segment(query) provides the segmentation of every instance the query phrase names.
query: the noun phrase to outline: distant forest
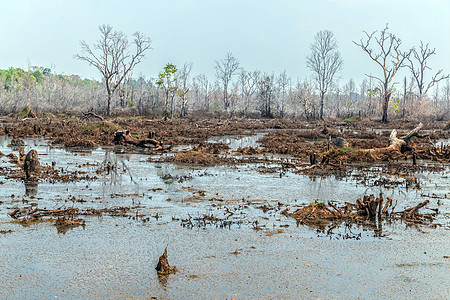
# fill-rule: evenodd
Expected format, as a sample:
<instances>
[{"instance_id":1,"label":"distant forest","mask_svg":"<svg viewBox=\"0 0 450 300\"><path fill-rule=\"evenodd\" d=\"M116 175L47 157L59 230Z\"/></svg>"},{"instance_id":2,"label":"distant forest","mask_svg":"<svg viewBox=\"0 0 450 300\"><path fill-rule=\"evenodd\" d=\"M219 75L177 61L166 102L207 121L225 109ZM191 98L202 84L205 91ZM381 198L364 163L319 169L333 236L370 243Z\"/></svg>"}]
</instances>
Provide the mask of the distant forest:
<instances>
[{"instance_id":1,"label":"distant forest","mask_svg":"<svg viewBox=\"0 0 450 300\"><path fill-rule=\"evenodd\" d=\"M313 77L295 81L285 72L278 74L269 74L254 70L246 70L240 67L239 61L230 53L215 62L216 77L210 78L203 74L191 74L192 64L187 63L180 66L168 63L156 78L132 77L132 67L126 72L120 70L104 75L102 81L83 79L77 75L67 75L57 74L49 68L34 66L29 66L26 70L12 67L6 70L0 70L0 114L17 113L27 105L38 113L80 113L93 112L98 114L125 115L147 115L171 118L187 116L191 114L220 115L224 117L239 116L281 118L290 118L302 120L311 120L323 117L343 119L354 117L380 119L384 104L390 119L429 118L435 120L447 120L450 116L450 81L448 76L441 76L431 85L433 89L419 89L418 78L413 71L410 78L395 78L396 84L389 82L389 88L383 90L380 78L368 76L359 85L351 79L343 85L337 84L335 78L330 79L325 91L318 83L320 76L314 76L314 63L320 64L315 59L313 46L312 55L308 58L308 66L313 72ZM334 38L330 32L319 32L312 46L316 45L321 38ZM116 34L108 25L101 28L102 37L108 38L104 31ZM94 65L95 61L89 61L89 56L78 55L78 59L87 61L101 70L102 66ZM87 44L82 44L84 53L92 54ZM336 51L336 63L342 63L341 59ZM428 45L421 44L421 50L428 50ZM360 44L355 43L363 49L365 45L362 39Z\"/></svg>"}]
</instances>

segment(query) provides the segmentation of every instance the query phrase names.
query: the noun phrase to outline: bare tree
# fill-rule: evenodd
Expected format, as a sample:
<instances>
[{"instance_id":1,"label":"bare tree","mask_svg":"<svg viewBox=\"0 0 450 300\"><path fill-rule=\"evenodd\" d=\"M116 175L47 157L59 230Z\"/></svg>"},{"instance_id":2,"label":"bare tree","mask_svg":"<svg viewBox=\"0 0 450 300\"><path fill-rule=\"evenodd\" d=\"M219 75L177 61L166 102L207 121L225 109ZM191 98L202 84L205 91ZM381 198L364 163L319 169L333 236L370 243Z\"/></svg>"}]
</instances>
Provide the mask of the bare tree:
<instances>
[{"instance_id":1,"label":"bare tree","mask_svg":"<svg viewBox=\"0 0 450 300\"><path fill-rule=\"evenodd\" d=\"M257 89L258 82L260 77L260 71L247 72L243 68L239 74L239 79L238 83L239 83L241 97L244 103L244 108L243 110L245 114L247 113L250 106L250 101L252 97L255 93Z\"/></svg>"},{"instance_id":2,"label":"bare tree","mask_svg":"<svg viewBox=\"0 0 450 300\"><path fill-rule=\"evenodd\" d=\"M435 49L430 49L428 44L424 45L422 41L420 42L419 51L414 48L412 50L412 54L407 57L409 63L408 67L410 68L413 77L417 85L419 92L419 99L422 99L423 95L426 95L430 88L440 81L450 78L450 74L444 76L442 73L443 70L441 69L434 75L432 77L429 83L425 85L424 78L424 74L426 69L431 70L427 63L427 61L431 56L436 54Z\"/></svg>"},{"instance_id":3,"label":"bare tree","mask_svg":"<svg viewBox=\"0 0 450 300\"><path fill-rule=\"evenodd\" d=\"M352 113L351 111L352 107L356 104L356 85L353 79L351 79L353 78L349 79L348 83L344 85L343 89L345 96L344 103L344 107L345 107L347 111L346 112L347 117L351 117Z\"/></svg>"},{"instance_id":4,"label":"bare tree","mask_svg":"<svg viewBox=\"0 0 450 300\"><path fill-rule=\"evenodd\" d=\"M450 116L450 80L448 79L447 78L446 83L443 89L443 92L446 103L446 110L448 115Z\"/></svg>"},{"instance_id":5,"label":"bare tree","mask_svg":"<svg viewBox=\"0 0 450 300\"><path fill-rule=\"evenodd\" d=\"M225 112L230 105L230 100L228 90L232 77L237 71L239 67L239 62L231 53L227 53L225 59L220 60L215 62L216 77L218 78L219 83L223 88L223 101Z\"/></svg>"},{"instance_id":6,"label":"bare tree","mask_svg":"<svg viewBox=\"0 0 450 300\"><path fill-rule=\"evenodd\" d=\"M203 98L202 104L200 106L201 108L202 106L204 111L209 112L210 104L210 98L212 91L212 87L209 81L207 76L204 74L200 74L194 78L194 83L198 86L199 92L202 95L199 97Z\"/></svg>"},{"instance_id":7,"label":"bare tree","mask_svg":"<svg viewBox=\"0 0 450 300\"><path fill-rule=\"evenodd\" d=\"M287 74L285 69L279 76L277 79L277 83L279 92L279 101L278 106L279 110L280 118L284 117L286 113L286 106L288 98L289 91L291 88L291 79Z\"/></svg>"},{"instance_id":8,"label":"bare tree","mask_svg":"<svg viewBox=\"0 0 450 300\"><path fill-rule=\"evenodd\" d=\"M388 32L388 25L380 32L380 37L375 37L376 30L370 34L365 31L366 39L361 39L359 43L354 41L352 42L358 46L369 55L369 57L381 67L383 72L383 77L379 77L365 74L379 81L382 87L381 94L383 100L382 111L382 122L387 124L388 120L387 115L390 97L391 97L393 84L392 81L398 70L404 66L404 61L410 54L412 50L402 51L400 47L402 43L400 39L392 33ZM377 53L370 47L374 39L375 41L375 45L379 48Z\"/></svg>"},{"instance_id":9,"label":"bare tree","mask_svg":"<svg viewBox=\"0 0 450 300\"><path fill-rule=\"evenodd\" d=\"M133 33L135 49L133 53L129 52L130 45L126 36L121 31L114 31L111 25L103 25L98 27L101 33L100 39L93 45L93 49L84 41L80 42L82 50L82 54L76 54L75 58L86 61L91 65L97 68L102 75L105 82L107 94L107 115L111 115L111 101L114 93L119 87L122 82L138 63L140 63L145 56L145 51L151 48L150 46L151 40L139 32Z\"/></svg>"},{"instance_id":10,"label":"bare tree","mask_svg":"<svg viewBox=\"0 0 450 300\"><path fill-rule=\"evenodd\" d=\"M342 69L343 61L339 52L337 49L337 42L332 32L327 30L317 32L314 38L314 41L311 45L311 53L307 58L307 67L313 72L313 76L320 93L320 111L319 115L320 119L323 119L323 109L325 96L337 73Z\"/></svg>"},{"instance_id":11,"label":"bare tree","mask_svg":"<svg viewBox=\"0 0 450 300\"><path fill-rule=\"evenodd\" d=\"M187 108L188 110L187 99L188 99L186 96L190 89L189 84L189 79L190 73L192 69L192 63L185 63L177 72L177 76L178 93L180 97L181 103L181 109L180 114L182 117L187 115Z\"/></svg>"},{"instance_id":12,"label":"bare tree","mask_svg":"<svg viewBox=\"0 0 450 300\"><path fill-rule=\"evenodd\" d=\"M309 83L307 79L302 80L304 81L298 81L297 83L295 97L300 103L305 117L308 120L314 117L315 112L313 100L314 98L314 94L312 86L313 85Z\"/></svg>"},{"instance_id":13,"label":"bare tree","mask_svg":"<svg viewBox=\"0 0 450 300\"><path fill-rule=\"evenodd\" d=\"M272 107L272 102L274 98L275 90L275 79L273 74L271 75L263 74L260 79L257 87L258 97L260 101L260 110L263 117L268 117L273 118Z\"/></svg>"}]
</instances>

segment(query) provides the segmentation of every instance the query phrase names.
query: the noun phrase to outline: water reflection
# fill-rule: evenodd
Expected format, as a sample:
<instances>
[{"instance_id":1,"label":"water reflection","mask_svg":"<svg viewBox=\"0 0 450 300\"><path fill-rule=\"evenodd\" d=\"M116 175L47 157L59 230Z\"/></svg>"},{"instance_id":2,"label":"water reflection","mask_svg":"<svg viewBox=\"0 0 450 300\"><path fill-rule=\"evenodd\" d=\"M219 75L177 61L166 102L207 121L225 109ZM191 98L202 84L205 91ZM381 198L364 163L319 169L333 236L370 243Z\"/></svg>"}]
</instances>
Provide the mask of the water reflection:
<instances>
[{"instance_id":1,"label":"water reflection","mask_svg":"<svg viewBox=\"0 0 450 300\"><path fill-rule=\"evenodd\" d=\"M36 197L38 190L38 182L35 180L27 180L24 182L25 188L25 195L29 197Z\"/></svg>"}]
</instances>

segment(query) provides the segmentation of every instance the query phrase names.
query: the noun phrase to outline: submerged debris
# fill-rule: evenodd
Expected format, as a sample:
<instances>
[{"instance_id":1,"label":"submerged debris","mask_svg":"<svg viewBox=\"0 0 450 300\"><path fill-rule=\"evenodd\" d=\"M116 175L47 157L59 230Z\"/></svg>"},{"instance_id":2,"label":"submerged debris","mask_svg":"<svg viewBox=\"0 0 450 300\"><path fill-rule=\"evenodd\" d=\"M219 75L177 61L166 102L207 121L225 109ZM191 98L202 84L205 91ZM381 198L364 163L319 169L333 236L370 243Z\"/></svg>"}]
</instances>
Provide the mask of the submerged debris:
<instances>
[{"instance_id":1,"label":"submerged debris","mask_svg":"<svg viewBox=\"0 0 450 300\"><path fill-rule=\"evenodd\" d=\"M34 223L47 221L54 222L54 224L58 229L58 231L63 233L69 229L79 226L84 226L85 224L84 219L75 218L78 216L86 216L91 215L100 216L104 214L107 214L111 216L129 216L125 213L132 209L132 207L124 206L101 209L88 208L82 209L72 207L64 209L46 209L29 206L30 207L16 208L8 215L14 219L14 221L23 225L29 225Z\"/></svg>"}]
</instances>

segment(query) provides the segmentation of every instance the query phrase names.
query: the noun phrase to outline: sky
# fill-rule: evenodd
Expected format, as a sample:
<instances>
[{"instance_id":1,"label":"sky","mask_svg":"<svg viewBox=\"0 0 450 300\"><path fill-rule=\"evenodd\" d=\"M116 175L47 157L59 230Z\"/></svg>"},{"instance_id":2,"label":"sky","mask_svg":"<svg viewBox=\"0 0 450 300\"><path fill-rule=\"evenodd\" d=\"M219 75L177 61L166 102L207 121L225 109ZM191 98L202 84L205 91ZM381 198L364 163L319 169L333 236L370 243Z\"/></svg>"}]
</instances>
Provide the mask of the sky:
<instances>
[{"instance_id":1,"label":"sky","mask_svg":"<svg viewBox=\"0 0 450 300\"><path fill-rule=\"evenodd\" d=\"M359 84L366 74L381 75L381 68L353 43L364 37L363 30L369 32L382 30L388 22L390 31L396 34L403 42L402 47L406 50L423 42L436 49L436 54L428 62L433 71L428 71L428 76L442 68L446 74L450 73L450 0L263 0L143 0L139 1L97 0L0 0L0 68L38 66L49 67L58 73L79 75L84 78L101 79L100 73L85 62L74 59L74 55L80 52L80 41L84 40L91 45L100 37L98 26L107 24L131 37L136 30L142 32L152 38L152 49L146 53L146 59L134 69L134 76L156 77L168 62L180 66L186 63L193 63L192 75L206 74L210 79L214 79L214 63L230 52L238 59L242 68L278 74L284 71L295 81L313 75L306 65L306 58L310 53L310 46L316 33L321 30L329 30L333 32L344 62L342 71L339 75L339 83L344 84L351 78ZM400 81L409 74L406 69L398 73L396 80Z\"/></svg>"}]
</instances>

